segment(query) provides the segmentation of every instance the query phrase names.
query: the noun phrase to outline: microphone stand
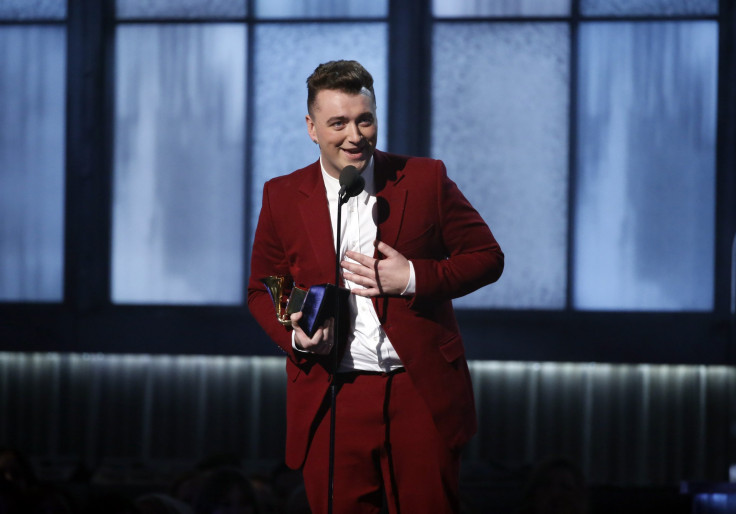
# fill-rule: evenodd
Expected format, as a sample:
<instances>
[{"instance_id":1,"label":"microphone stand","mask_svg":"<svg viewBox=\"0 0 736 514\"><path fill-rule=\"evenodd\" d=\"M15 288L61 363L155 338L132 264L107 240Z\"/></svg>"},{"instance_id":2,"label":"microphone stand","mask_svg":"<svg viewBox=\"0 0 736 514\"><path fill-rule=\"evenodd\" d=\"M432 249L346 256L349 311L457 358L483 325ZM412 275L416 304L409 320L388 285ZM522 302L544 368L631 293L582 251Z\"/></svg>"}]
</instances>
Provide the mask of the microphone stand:
<instances>
[{"instance_id":1,"label":"microphone stand","mask_svg":"<svg viewBox=\"0 0 736 514\"><path fill-rule=\"evenodd\" d=\"M328 472L328 498L327 513L332 514L333 510L334 475L335 445L336 399L337 392L336 381L336 376L339 363L339 341L341 312L340 291L340 268L341 224L341 207L350 197L347 191L343 192L343 187L338 195L336 234L335 287L334 326L333 365L333 374L330 389L331 404L330 409L329 459Z\"/></svg>"}]
</instances>

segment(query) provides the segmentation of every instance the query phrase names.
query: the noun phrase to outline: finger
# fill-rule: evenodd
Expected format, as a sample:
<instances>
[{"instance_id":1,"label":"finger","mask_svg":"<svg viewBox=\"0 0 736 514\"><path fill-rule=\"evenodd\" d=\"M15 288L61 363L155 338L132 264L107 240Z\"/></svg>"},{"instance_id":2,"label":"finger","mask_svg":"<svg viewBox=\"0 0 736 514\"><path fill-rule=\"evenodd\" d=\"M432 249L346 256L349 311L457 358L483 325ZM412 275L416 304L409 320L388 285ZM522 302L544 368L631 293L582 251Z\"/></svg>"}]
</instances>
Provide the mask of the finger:
<instances>
[{"instance_id":1,"label":"finger","mask_svg":"<svg viewBox=\"0 0 736 514\"><path fill-rule=\"evenodd\" d=\"M344 279L367 288L378 286L373 273L369 276L365 276L354 273L346 272L342 274Z\"/></svg>"},{"instance_id":2,"label":"finger","mask_svg":"<svg viewBox=\"0 0 736 514\"><path fill-rule=\"evenodd\" d=\"M373 263L375 259L371 256L348 250L345 256L367 267L372 267Z\"/></svg>"},{"instance_id":3,"label":"finger","mask_svg":"<svg viewBox=\"0 0 736 514\"><path fill-rule=\"evenodd\" d=\"M326 341L322 341L314 347L314 353L318 354L323 355L329 354L332 349L333 344L332 344L331 339Z\"/></svg>"},{"instance_id":4,"label":"finger","mask_svg":"<svg viewBox=\"0 0 736 514\"><path fill-rule=\"evenodd\" d=\"M333 344L333 339L332 335L333 331L334 319L330 318L320 327L317 329L311 338L296 324L296 321L302 317L302 312L291 314L290 318L294 324L298 346L304 350L316 354L323 355L327 354L331 351Z\"/></svg>"},{"instance_id":5,"label":"finger","mask_svg":"<svg viewBox=\"0 0 736 514\"><path fill-rule=\"evenodd\" d=\"M371 267L361 265L346 261L342 261L340 265L343 269L349 271L348 275L352 274L352 275L364 277L374 280L376 277L376 271Z\"/></svg>"},{"instance_id":6,"label":"finger","mask_svg":"<svg viewBox=\"0 0 736 514\"><path fill-rule=\"evenodd\" d=\"M303 315L301 311L293 313L290 316L290 320L292 329L296 331L301 331L301 328L298 323L302 316Z\"/></svg>"},{"instance_id":7,"label":"finger","mask_svg":"<svg viewBox=\"0 0 736 514\"><path fill-rule=\"evenodd\" d=\"M325 355L331 351L333 338L332 336L333 332L333 317L325 321L322 327L320 327L315 335L315 343L313 351L318 354Z\"/></svg>"},{"instance_id":8,"label":"finger","mask_svg":"<svg viewBox=\"0 0 736 514\"><path fill-rule=\"evenodd\" d=\"M303 313L301 311L290 314L290 319L295 335L295 341L300 349L314 353L318 347L318 345L322 342L324 327L319 327L311 337L302 329L298 322L303 317Z\"/></svg>"},{"instance_id":9,"label":"finger","mask_svg":"<svg viewBox=\"0 0 736 514\"><path fill-rule=\"evenodd\" d=\"M378 251L386 257L388 258L399 254L399 252L387 244L381 241L376 240L375 244Z\"/></svg>"},{"instance_id":10,"label":"finger","mask_svg":"<svg viewBox=\"0 0 736 514\"><path fill-rule=\"evenodd\" d=\"M297 339L299 339L301 347L305 350L312 353L320 354L324 354L324 336L325 328L323 327L319 327L310 339L304 331L299 331L296 335Z\"/></svg>"},{"instance_id":11,"label":"finger","mask_svg":"<svg viewBox=\"0 0 736 514\"><path fill-rule=\"evenodd\" d=\"M309 343L308 350L309 351L316 354L324 354L324 344L322 338L323 332L323 328L318 328L313 337L311 338Z\"/></svg>"},{"instance_id":12,"label":"finger","mask_svg":"<svg viewBox=\"0 0 736 514\"><path fill-rule=\"evenodd\" d=\"M321 344L327 344L331 341L332 329L332 317L331 319L326 320L322 328L321 339Z\"/></svg>"},{"instance_id":13,"label":"finger","mask_svg":"<svg viewBox=\"0 0 736 514\"><path fill-rule=\"evenodd\" d=\"M366 297L373 297L378 296L381 294L380 290L376 287L370 287L372 288L357 289L353 289L349 292L357 296Z\"/></svg>"}]
</instances>

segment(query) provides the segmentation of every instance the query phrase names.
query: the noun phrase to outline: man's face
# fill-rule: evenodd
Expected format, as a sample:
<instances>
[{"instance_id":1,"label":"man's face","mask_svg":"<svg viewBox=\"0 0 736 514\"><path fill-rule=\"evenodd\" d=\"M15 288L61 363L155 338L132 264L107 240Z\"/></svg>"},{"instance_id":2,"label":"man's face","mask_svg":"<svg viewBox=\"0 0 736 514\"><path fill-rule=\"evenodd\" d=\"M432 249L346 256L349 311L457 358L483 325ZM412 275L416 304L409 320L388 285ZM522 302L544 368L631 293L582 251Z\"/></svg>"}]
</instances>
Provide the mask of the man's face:
<instances>
[{"instance_id":1,"label":"man's face","mask_svg":"<svg viewBox=\"0 0 736 514\"><path fill-rule=\"evenodd\" d=\"M346 93L338 90L322 90L317 93L311 114L306 116L307 127L311 139L319 144L322 163L327 173L338 179L341 170L348 165L352 165L362 172L367 165L376 147L377 135L377 124L374 97L365 87L359 94Z\"/></svg>"}]
</instances>

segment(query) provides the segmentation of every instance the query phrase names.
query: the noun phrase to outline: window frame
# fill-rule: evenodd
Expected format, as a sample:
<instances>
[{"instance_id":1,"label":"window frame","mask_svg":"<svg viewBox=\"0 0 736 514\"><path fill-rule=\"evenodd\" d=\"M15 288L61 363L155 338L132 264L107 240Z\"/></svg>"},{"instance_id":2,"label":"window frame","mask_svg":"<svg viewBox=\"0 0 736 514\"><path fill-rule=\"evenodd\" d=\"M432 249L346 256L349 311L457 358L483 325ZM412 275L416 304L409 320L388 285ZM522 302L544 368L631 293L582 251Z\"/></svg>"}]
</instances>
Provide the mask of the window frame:
<instances>
[{"instance_id":1,"label":"window frame","mask_svg":"<svg viewBox=\"0 0 736 514\"><path fill-rule=\"evenodd\" d=\"M249 314L245 302L248 271L244 273L242 306L114 305L110 299L111 189L112 180L115 17L114 0L76 0L67 2L67 96L64 301L60 303L0 302L0 350L7 351L247 355L281 355ZM575 124L578 28L584 21L639 19L717 19L719 26L718 99L714 308L711 312L612 312L576 311L571 304L575 158L570 158L567 303L562 310L457 310L469 359L684 364L736 364L736 318L733 305L734 234L736 230L736 6L726 0L720 0L719 16L635 17L581 17L578 0L573 0L571 17L524 18L523 21L566 21L571 26L570 155L575 156ZM432 29L434 21L430 3L419 0L389 0L388 139L389 151L428 156L430 147ZM253 23L363 21L358 19L255 20L252 0L246 17L248 41L247 86L252 92ZM178 19L124 20L133 23L198 23L203 20ZM0 22L4 25L40 23L24 20ZM246 117L246 138L252 138L250 117ZM250 223L244 223L245 241L250 241ZM246 212L251 212L250 194L243 199ZM252 95L248 95L246 110L252 113ZM499 21L522 21L522 18L492 18ZM250 247L245 250L246 264L250 256ZM252 166L247 156L245 173ZM41 23L65 23L52 19Z\"/></svg>"}]
</instances>

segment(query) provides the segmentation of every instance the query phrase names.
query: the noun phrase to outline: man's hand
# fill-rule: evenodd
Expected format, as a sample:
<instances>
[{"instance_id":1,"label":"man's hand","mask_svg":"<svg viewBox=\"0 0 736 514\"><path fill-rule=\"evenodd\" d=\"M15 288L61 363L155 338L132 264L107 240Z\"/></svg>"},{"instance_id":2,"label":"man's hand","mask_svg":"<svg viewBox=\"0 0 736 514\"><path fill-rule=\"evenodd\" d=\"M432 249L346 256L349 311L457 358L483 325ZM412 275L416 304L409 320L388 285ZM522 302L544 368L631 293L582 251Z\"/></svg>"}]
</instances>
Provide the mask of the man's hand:
<instances>
[{"instance_id":1,"label":"man's hand","mask_svg":"<svg viewBox=\"0 0 736 514\"><path fill-rule=\"evenodd\" d=\"M329 318L322 327L318 328L313 337L310 339L297 323L303 314L299 311L290 315L291 322L294 332L294 341L297 348L304 351L321 355L326 355L330 353L334 343L333 332L334 334L334 318Z\"/></svg>"},{"instance_id":2,"label":"man's hand","mask_svg":"<svg viewBox=\"0 0 736 514\"><path fill-rule=\"evenodd\" d=\"M380 260L355 252L347 251L345 256L357 262L353 263L343 260L340 265L345 271L344 278L354 283L364 286L365 290L358 288L351 290L354 294L367 297L373 297L381 295L399 295L405 290L409 282L410 274L410 268L409 261L400 253L385 243L376 241L377 250L386 257Z\"/></svg>"}]
</instances>

